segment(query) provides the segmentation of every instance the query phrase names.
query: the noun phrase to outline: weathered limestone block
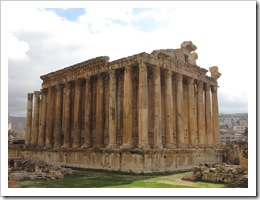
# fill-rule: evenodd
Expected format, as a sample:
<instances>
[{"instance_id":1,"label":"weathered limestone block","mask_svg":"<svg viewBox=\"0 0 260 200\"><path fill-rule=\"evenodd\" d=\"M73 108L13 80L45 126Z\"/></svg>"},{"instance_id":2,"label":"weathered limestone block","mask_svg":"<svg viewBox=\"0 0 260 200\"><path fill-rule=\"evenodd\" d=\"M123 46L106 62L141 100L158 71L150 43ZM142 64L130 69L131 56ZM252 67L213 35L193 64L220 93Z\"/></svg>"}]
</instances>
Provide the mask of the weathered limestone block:
<instances>
[{"instance_id":1,"label":"weathered limestone block","mask_svg":"<svg viewBox=\"0 0 260 200\"><path fill-rule=\"evenodd\" d=\"M181 44L181 48L184 49L188 50L190 52L194 51L198 48L191 42L193 41L185 41Z\"/></svg>"},{"instance_id":2,"label":"weathered limestone block","mask_svg":"<svg viewBox=\"0 0 260 200\"><path fill-rule=\"evenodd\" d=\"M217 66L212 66L214 67L209 67L210 73L211 73L211 77L217 80L221 75L221 73L219 73L218 68Z\"/></svg>"}]
</instances>

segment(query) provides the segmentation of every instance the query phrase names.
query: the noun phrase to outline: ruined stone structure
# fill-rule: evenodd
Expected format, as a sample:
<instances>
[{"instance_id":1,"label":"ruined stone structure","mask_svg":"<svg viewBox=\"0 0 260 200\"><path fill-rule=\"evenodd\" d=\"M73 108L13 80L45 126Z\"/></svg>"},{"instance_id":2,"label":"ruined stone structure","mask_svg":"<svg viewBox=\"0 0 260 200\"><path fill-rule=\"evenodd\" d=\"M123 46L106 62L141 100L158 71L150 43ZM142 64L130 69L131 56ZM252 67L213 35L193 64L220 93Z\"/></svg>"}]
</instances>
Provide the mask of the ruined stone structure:
<instances>
[{"instance_id":1,"label":"ruined stone structure","mask_svg":"<svg viewBox=\"0 0 260 200\"><path fill-rule=\"evenodd\" d=\"M195 51L197 47L189 41L181 43L181 49L156 50L149 54L145 52L110 62L106 56L96 58L41 76L43 81L41 90L28 94L26 138L27 147L44 147L36 150L30 150L39 156L51 150L54 158L49 158L51 162L63 163L66 159L66 164L90 168L98 168L116 170L140 172L167 171L175 171L190 168L197 162L210 161L215 162L221 160L221 149L219 149L218 103L217 96L217 80L221 75L218 71L218 67L210 67L211 77L206 76L207 70L196 65L197 54ZM60 157L68 155L74 156L73 161ZM98 164L97 156L104 164ZM87 154L87 158L82 158L83 154ZM116 162L114 168L112 162ZM96 156L94 161L91 157Z\"/></svg>"}]
</instances>

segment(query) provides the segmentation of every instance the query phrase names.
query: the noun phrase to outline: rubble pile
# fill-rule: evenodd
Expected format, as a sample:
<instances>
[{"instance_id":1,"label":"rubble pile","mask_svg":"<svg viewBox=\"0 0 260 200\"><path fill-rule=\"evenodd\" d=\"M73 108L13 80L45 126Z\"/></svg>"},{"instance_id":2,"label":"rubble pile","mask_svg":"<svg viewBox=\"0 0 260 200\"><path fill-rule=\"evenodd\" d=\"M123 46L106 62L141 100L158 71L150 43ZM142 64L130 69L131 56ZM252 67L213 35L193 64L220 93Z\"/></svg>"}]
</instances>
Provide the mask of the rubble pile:
<instances>
[{"instance_id":1,"label":"rubble pile","mask_svg":"<svg viewBox=\"0 0 260 200\"><path fill-rule=\"evenodd\" d=\"M202 163L204 164L200 164L200 166L194 166L192 170L192 173L185 175L181 180L200 181L218 182L225 183L233 183L235 186L246 187L248 182L247 171L245 171L238 165L229 165L224 163L212 164L206 163Z\"/></svg>"},{"instance_id":2,"label":"rubble pile","mask_svg":"<svg viewBox=\"0 0 260 200\"><path fill-rule=\"evenodd\" d=\"M53 165L51 165L41 160L37 159L28 159L24 160L20 158L9 158L8 163L8 180L10 181L31 180L50 180L63 179L65 174L66 175L72 174L72 170L69 168L64 168L59 166Z\"/></svg>"}]
</instances>

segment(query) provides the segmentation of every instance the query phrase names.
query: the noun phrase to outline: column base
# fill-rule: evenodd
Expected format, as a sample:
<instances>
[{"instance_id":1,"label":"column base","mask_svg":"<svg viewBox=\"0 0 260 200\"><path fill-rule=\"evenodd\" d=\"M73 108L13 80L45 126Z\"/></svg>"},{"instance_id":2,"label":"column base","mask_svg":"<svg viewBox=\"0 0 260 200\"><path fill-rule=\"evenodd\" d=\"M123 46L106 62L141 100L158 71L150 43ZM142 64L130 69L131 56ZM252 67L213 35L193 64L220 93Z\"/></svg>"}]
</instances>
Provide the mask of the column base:
<instances>
[{"instance_id":1,"label":"column base","mask_svg":"<svg viewBox=\"0 0 260 200\"><path fill-rule=\"evenodd\" d=\"M71 145L65 144L60 148L65 149L67 149L71 147L69 146Z\"/></svg>"},{"instance_id":2,"label":"column base","mask_svg":"<svg viewBox=\"0 0 260 200\"><path fill-rule=\"evenodd\" d=\"M109 149L113 149L117 148L117 145L115 144L110 144L105 148Z\"/></svg>"},{"instance_id":3,"label":"column base","mask_svg":"<svg viewBox=\"0 0 260 200\"><path fill-rule=\"evenodd\" d=\"M174 148L174 144L172 143L166 143L165 146L167 148Z\"/></svg>"},{"instance_id":4,"label":"column base","mask_svg":"<svg viewBox=\"0 0 260 200\"><path fill-rule=\"evenodd\" d=\"M54 147L52 148L56 149L60 149L62 147L59 145L54 145Z\"/></svg>"},{"instance_id":5,"label":"column base","mask_svg":"<svg viewBox=\"0 0 260 200\"><path fill-rule=\"evenodd\" d=\"M133 145L127 144L122 144L124 145L120 146L120 149L128 149L133 148Z\"/></svg>"},{"instance_id":6,"label":"column base","mask_svg":"<svg viewBox=\"0 0 260 200\"><path fill-rule=\"evenodd\" d=\"M82 149L86 149L91 147L89 144L85 144L81 146Z\"/></svg>"},{"instance_id":7,"label":"column base","mask_svg":"<svg viewBox=\"0 0 260 200\"><path fill-rule=\"evenodd\" d=\"M80 148L80 144L73 144L72 148L76 149L74 148Z\"/></svg>"},{"instance_id":8,"label":"column base","mask_svg":"<svg viewBox=\"0 0 260 200\"><path fill-rule=\"evenodd\" d=\"M162 149L163 147L164 146L160 143L161 144L156 144L152 147L158 149Z\"/></svg>"},{"instance_id":9,"label":"column base","mask_svg":"<svg viewBox=\"0 0 260 200\"><path fill-rule=\"evenodd\" d=\"M150 149L150 147L148 143L140 143L138 146L139 149L146 150Z\"/></svg>"}]
</instances>

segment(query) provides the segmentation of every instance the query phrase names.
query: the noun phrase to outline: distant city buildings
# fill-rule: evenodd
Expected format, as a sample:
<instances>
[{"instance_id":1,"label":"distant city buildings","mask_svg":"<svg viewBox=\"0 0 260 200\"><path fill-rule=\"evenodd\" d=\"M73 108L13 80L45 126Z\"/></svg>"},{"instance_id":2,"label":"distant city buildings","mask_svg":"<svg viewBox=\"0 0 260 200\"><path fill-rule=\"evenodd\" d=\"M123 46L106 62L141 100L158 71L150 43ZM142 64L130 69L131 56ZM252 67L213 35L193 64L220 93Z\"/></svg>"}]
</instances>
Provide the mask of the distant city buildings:
<instances>
[{"instance_id":1,"label":"distant city buildings","mask_svg":"<svg viewBox=\"0 0 260 200\"><path fill-rule=\"evenodd\" d=\"M240 114L231 114L223 115L225 114L220 115L219 121L220 129L220 142L223 143L234 143L247 140L247 133L245 134L246 130L247 132L248 124L248 115L247 113L244 113Z\"/></svg>"}]
</instances>

